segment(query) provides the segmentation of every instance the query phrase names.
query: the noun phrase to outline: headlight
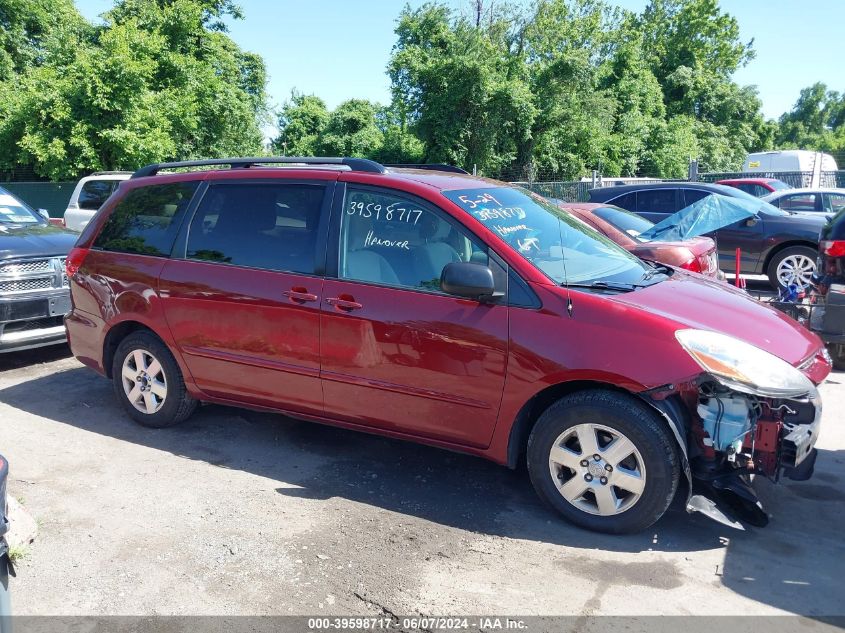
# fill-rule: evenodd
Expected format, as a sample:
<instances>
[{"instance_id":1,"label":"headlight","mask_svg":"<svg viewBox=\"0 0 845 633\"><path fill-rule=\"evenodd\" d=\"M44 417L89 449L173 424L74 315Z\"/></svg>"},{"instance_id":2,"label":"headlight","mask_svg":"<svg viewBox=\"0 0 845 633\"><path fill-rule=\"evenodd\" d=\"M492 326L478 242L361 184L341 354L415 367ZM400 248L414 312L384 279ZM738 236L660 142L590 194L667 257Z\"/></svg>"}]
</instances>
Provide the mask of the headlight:
<instances>
[{"instance_id":1,"label":"headlight","mask_svg":"<svg viewBox=\"0 0 845 633\"><path fill-rule=\"evenodd\" d=\"M709 373L719 382L725 386L738 391L766 397L781 398L790 398L799 397L814 391L813 383L798 370L783 360L759 348L731 336L711 331L690 329L676 331L676 337L681 345L703 369Z\"/></svg>"}]
</instances>

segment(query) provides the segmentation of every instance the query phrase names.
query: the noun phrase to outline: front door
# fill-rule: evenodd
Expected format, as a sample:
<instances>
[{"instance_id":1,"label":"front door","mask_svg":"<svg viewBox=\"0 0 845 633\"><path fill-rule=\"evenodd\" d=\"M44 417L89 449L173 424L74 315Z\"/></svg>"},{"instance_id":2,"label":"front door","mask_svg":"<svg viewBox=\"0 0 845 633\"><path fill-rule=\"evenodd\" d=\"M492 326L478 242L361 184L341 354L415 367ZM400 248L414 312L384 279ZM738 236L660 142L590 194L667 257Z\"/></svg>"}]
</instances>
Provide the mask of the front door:
<instances>
[{"instance_id":1,"label":"front door","mask_svg":"<svg viewBox=\"0 0 845 633\"><path fill-rule=\"evenodd\" d=\"M345 420L372 427L472 446L488 446L494 428L504 387L508 339L508 308L505 304L485 303L447 295L438 289L441 270L449 262L466 261L488 264L487 248L452 219L429 204L397 191L349 185L332 216L334 238L329 242L329 268L335 267L336 278L327 278L323 288L321 334L322 375L326 412Z\"/></svg>"},{"instance_id":2,"label":"front door","mask_svg":"<svg viewBox=\"0 0 845 633\"><path fill-rule=\"evenodd\" d=\"M160 276L160 292L168 324L196 385L209 395L250 404L279 407L290 411L318 415L324 412L319 374L319 310L323 282L317 244L324 241L325 226L321 226L321 217L327 221L330 193L324 183L278 181L245 183L225 182L209 185L191 221L186 240L184 259L174 258L167 263Z\"/></svg>"}]
</instances>

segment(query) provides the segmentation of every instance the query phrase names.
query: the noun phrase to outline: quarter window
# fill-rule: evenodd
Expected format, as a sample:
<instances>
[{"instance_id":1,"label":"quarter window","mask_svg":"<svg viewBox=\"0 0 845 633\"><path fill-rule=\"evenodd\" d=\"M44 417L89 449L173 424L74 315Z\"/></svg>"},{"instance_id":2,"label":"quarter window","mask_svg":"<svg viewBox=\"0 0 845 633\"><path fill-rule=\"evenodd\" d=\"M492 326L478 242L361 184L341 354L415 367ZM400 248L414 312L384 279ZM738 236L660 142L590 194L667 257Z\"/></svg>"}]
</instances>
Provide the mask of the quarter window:
<instances>
[{"instance_id":1,"label":"quarter window","mask_svg":"<svg viewBox=\"0 0 845 633\"><path fill-rule=\"evenodd\" d=\"M836 213L845 208L845 194L831 193L825 193L823 197L824 203L824 210L827 212L831 212Z\"/></svg>"},{"instance_id":2,"label":"quarter window","mask_svg":"<svg viewBox=\"0 0 845 633\"><path fill-rule=\"evenodd\" d=\"M636 211L636 192L630 192L614 199L610 202L614 205L630 211Z\"/></svg>"},{"instance_id":3,"label":"quarter window","mask_svg":"<svg viewBox=\"0 0 845 633\"><path fill-rule=\"evenodd\" d=\"M339 273L340 278L439 292L441 274L444 267L451 262L474 262L488 266L488 258L486 248L427 206L405 197L384 192L350 189L345 199L340 228Z\"/></svg>"},{"instance_id":4,"label":"quarter window","mask_svg":"<svg viewBox=\"0 0 845 633\"><path fill-rule=\"evenodd\" d=\"M314 274L318 226L325 193L324 186L304 184L230 184L211 186L199 206L190 225L186 258L263 269Z\"/></svg>"},{"instance_id":5,"label":"quarter window","mask_svg":"<svg viewBox=\"0 0 845 633\"><path fill-rule=\"evenodd\" d=\"M196 181L135 188L128 192L124 198L116 205L94 243L94 247L104 250L158 256L169 256L183 216L198 185Z\"/></svg>"}]
</instances>

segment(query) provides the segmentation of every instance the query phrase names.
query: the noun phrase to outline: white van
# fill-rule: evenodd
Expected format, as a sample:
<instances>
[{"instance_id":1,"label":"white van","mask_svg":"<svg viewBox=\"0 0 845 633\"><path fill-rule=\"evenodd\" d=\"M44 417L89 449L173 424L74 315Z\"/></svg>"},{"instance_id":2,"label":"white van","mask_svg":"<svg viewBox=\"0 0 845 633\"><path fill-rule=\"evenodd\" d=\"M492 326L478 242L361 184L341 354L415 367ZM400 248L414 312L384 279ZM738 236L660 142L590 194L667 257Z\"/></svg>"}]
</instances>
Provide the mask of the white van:
<instances>
[{"instance_id":1,"label":"white van","mask_svg":"<svg viewBox=\"0 0 845 633\"><path fill-rule=\"evenodd\" d=\"M811 187L821 187L822 172L837 171L838 167L834 158L827 154L805 150L783 150L752 153L747 155L743 165L742 171L746 173L775 174L781 172L808 172L812 173Z\"/></svg>"},{"instance_id":2,"label":"white van","mask_svg":"<svg viewBox=\"0 0 845 633\"><path fill-rule=\"evenodd\" d=\"M100 207L110 196L122 181L131 177L132 172L114 171L107 172L96 172L90 176L82 178L76 186L72 194L63 218L63 223L66 228L78 232L82 231Z\"/></svg>"}]
</instances>

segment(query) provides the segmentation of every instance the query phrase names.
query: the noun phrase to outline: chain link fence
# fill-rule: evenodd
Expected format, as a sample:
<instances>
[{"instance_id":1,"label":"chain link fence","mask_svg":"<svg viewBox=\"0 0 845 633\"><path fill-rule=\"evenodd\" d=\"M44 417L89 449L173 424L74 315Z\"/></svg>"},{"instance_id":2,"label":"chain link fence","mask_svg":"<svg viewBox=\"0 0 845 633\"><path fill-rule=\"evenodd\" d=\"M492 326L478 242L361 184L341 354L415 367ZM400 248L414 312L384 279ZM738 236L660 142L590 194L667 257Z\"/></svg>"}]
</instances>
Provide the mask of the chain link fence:
<instances>
[{"instance_id":1,"label":"chain link fence","mask_svg":"<svg viewBox=\"0 0 845 633\"><path fill-rule=\"evenodd\" d=\"M539 181L517 180L512 183L526 188L540 195L561 200L565 202L583 202L589 199L588 191L593 188L631 184L645 184L661 182L691 182L688 180L629 177L600 177L578 181ZM796 188L811 187L812 172L785 172L769 173L720 172L716 173L698 173L697 182L710 183L726 179L755 178L776 178ZM845 188L845 169L840 171L822 172L820 187Z\"/></svg>"}]
</instances>

